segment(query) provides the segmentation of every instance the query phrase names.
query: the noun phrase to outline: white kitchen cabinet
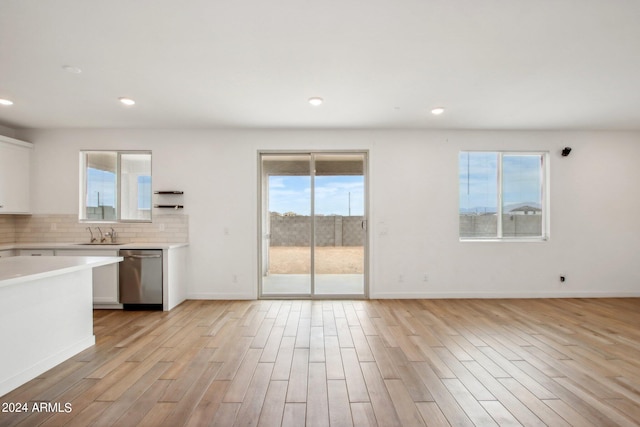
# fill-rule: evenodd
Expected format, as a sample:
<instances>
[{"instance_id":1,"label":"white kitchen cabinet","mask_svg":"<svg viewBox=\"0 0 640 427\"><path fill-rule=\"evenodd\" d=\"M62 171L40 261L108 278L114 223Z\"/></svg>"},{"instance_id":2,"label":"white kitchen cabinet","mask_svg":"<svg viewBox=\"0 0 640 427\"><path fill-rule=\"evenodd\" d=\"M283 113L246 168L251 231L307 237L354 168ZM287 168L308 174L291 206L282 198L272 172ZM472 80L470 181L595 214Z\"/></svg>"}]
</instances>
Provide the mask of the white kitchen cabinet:
<instances>
[{"instance_id":1,"label":"white kitchen cabinet","mask_svg":"<svg viewBox=\"0 0 640 427\"><path fill-rule=\"evenodd\" d=\"M53 256L55 255L54 250L48 249L21 249L17 252L19 256Z\"/></svg>"},{"instance_id":2,"label":"white kitchen cabinet","mask_svg":"<svg viewBox=\"0 0 640 427\"><path fill-rule=\"evenodd\" d=\"M119 308L118 267L118 263L93 268L93 298L94 308ZM118 250L105 250L63 249L54 251L56 256L118 256Z\"/></svg>"},{"instance_id":3,"label":"white kitchen cabinet","mask_svg":"<svg viewBox=\"0 0 640 427\"><path fill-rule=\"evenodd\" d=\"M23 214L30 213L31 208L30 203L30 191L31 157L33 148L33 144L6 137L0 135L0 214Z\"/></svg>"},{"instance_id":4,"label":"white kitchen cabinet","mask_svg":"<svg viewBox=\"0 0 640 427\"><path fill-rule=\"evenodd\" d=\"M0 258L6 257L10 257L15 256L15 254L13 250L0 250Z\"/></svg>"}]
</instances>

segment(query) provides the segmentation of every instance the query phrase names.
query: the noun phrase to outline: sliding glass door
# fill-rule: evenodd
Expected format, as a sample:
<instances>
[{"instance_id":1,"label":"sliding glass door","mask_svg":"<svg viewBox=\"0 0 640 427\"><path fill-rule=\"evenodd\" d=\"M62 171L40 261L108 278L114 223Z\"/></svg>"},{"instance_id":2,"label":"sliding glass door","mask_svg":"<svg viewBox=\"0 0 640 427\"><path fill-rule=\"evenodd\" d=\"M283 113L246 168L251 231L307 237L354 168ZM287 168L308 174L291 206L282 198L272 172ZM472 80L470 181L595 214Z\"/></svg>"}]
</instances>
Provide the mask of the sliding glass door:
<instances>
[{"instance_id":1,"label":"sliding glass door","mask_svg":"<svg viewBox=\"0 0 640 427\"><path fill-rule=\"evenodd\" d=\"M365 236L364 197L365 193L364 158L362 154L315 154L314 193L314 290L316 295L342 295L347 294L364 295L364 262Z\"/></svg>"},{"instance_id":2,"label":"sliding glass door","mask_svg":"<svg viewBox=\"0 0 640 427\"><path fill-rule=\"evenodd\" d=\"M260 297L347 297L354 298L366 296L366 152L318 152L314 153L260 153L260 207Z\"/></svg>"},{"instance_id":3,"label":"sliding glass door","mask_svg":"<svg viewBox=\"0 0 640 427\"><path fill-rule=\"evenodd\" d=\"M261 159L262 179L262 246L261 250L262 256L262 295L311 295L312 289L311 279L312 263L311 243L312 239L312 229L310 220L312 212L312 195L311 154L271 155L263 154Z\"/></svg>"}]
</instances>

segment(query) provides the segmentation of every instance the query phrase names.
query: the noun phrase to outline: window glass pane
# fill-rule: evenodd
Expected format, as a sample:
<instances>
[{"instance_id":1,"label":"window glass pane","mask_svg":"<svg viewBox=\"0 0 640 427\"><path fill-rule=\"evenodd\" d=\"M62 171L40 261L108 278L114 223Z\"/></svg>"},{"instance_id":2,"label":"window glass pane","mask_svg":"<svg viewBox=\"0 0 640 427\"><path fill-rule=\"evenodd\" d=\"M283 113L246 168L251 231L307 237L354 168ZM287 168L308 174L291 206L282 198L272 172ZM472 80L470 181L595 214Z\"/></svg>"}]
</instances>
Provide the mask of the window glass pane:
<instances>
[{"instance_id":1,"label":"window glass pane","mask_svg":"<svg viewBox=\"0 0 640 427\"><path fill-rule=\"evenodd\" d=\"M517 237L542 236L542 155L520 155L504 154L502 164L502 206L503 216L502 225L503 237Z\"/></svg>"},{"instance_id":2,"label":"window glass pane","mask_svg":"<svg viewBox=\"0 0 640 427\"><path fill-rule=\"evenodd\" d=\"M462 152L459 156L459 202L460 238L497 237L497 223L498 201L497 188L498 160L498 154L494 152Z\"/></svg>"},{"instance_id":3,"label":"window glass pane","mask_svg":"<svg viewBox=\"0 0 640 427\"><path fill-rule=\"evenodd\" d=\"M142 176L138 176L138 209L144 209L148 210L151 209L151 176L144 176L140 175Z\"/></svg>"},{"instance_id":4,"label":"window glass pane","mask_svg":"<svg viewBox=\"0 0 640 427\"><path fill-rule=\"evenodd\" d=\"M121 188L121 220L151 220L151 155L147 153L138 154L124 153L121 156L121 170L120 174Z\"/></svg>"},{"instance_id":5,"label":"window glass pane","mask_svg":"<svg viewBox=\"0 0 640 427\"><path fill-rule=\"evenodd\" d=\"M117 154L108 152L93 152L86 154L85 161L86 185L84 219L93 220L116 220L117 178Z\"/></svg>"},{"instance_id":6,"label":"window glass pane","mask_svg":"<svg viewBox=\"0 0 640 427\"><path fill-rule=\"evenodd\" d=\"M86 152L81 151L80 209L79 220L96 221L151 221L152 203L151 152L90 151Z\"/></svg>"}]
</instances>

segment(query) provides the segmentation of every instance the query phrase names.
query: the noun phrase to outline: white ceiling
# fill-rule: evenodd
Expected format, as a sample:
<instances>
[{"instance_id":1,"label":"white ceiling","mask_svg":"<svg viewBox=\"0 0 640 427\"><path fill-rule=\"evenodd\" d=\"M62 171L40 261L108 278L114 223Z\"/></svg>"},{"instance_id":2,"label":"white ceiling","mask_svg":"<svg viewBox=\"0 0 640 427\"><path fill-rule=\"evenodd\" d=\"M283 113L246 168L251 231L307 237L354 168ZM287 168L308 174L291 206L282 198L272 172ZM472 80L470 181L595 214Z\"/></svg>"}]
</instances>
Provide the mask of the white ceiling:
<instances>
[{"instance_id":1,"label":"white ceiling","mask_svg":"<svg viewBox=\"0 0 640 427\"><path fill-rule=\"evenodd\" d=\"M640 0L128 0L0 0L0 97L14 100L13 107L0 106L0 124L15 128L403 128L430 129L640 129ZM134 98L138 104L127 109L116 100L123 96ZM306 100L317 95L326 101L321 107L311 107ZM445 114L435 117L428 112L437 105L446 108ZM64 64L82 68L80 75L64 71Z\"/></svg>"}]
</instances>

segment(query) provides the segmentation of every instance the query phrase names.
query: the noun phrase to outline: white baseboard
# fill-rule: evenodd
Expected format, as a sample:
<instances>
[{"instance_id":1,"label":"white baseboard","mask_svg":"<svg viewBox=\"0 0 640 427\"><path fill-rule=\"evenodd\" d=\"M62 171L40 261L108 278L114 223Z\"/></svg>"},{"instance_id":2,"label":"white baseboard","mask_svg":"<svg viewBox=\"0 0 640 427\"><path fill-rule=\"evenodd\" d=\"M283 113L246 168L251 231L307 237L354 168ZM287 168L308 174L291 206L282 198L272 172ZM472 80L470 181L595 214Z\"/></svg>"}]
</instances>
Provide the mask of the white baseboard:
<instances>
[{"instance_id":1,"label":"white baseboard","mask_svg":"<svg viewBox=\"0 0 640 427\"><path fill-rule=\"evenodd\" d=\"M547 298L633 298L640 297L640 289L639 291L611 292L576 291L574 292L378 292L370 294L370 299L524 299ZM257 299L257 295L244 293L200 293L196 294L190 294L187 299L198 300L253 300Z\"/></svg>"},{"instance_id":2,"label":"white baseboard","mask_svg":"<svg viewBox=\"0 0 640 427\"><path fill-rule=\"evenodd\" d=\"M410 292L403 293L391 292L385 292L371 293L370 299L521 299L544 298L627 298L640 297L640 291L610 292L576 291L574 292L567 292L422 292L418 293Z\"/></svg>"},{"instance_id":3,"label":"white baseboard","mask_svg":"<svg viewBox=\"0 0 640 427\"><path fill-rule=\"evenodd\" d=\"M237 293L196 293L188 295L187 299L196 300L253 300L257 299L257 294Z\"/></svg>"},{"instance_id":4,"label":"white baseboard","mask_svg":"<svg viewBox=\"0 0 640 427\"><path fill-rule=\"evenodd\" d=\"M124 305L120 304L105 304L99 303L101 304L96 304L94 303L93 309L109 309L107 310L122 309Z\"/></svg>"}]
</instances>

